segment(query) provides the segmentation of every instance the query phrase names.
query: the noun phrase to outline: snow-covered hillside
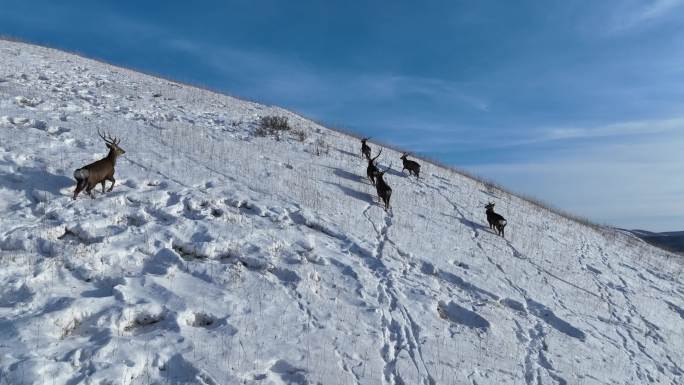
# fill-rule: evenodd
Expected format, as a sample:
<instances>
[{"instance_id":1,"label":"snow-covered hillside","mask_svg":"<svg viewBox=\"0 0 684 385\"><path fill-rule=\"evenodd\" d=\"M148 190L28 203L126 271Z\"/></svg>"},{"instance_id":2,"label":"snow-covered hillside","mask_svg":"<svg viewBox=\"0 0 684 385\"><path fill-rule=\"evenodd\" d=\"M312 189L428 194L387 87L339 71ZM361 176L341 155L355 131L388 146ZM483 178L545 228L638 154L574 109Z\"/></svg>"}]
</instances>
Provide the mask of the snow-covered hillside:
<instances>
[{"instance_id":1,"label":"snow-covered hillside","mask_svg":"<svg viewBox=\"0 0 684 385\"><path fill-rule=\"evenodd\" d=\"M380 158L383 167L393 164L385 178L393 190L390 214L377 203L374 189L365 179L366 163L360 156L358 139L327 129L282 109L255 104L40 47L2 41L0 53L0 384L569 384L684 384L684 289L681 258L651 247L631 235L587 227L455 172L423 162L420 181L401 173L400 154L385 147ZM121 137L126 154L117 162L115 190L72 200L74 170L107 154L97 128ZM252 135L259 117L285 115L298 134L283 134L280 139ZM483 206L490 200L508 220L505 240L488 228Z\"/></svg>"}]
</instances>

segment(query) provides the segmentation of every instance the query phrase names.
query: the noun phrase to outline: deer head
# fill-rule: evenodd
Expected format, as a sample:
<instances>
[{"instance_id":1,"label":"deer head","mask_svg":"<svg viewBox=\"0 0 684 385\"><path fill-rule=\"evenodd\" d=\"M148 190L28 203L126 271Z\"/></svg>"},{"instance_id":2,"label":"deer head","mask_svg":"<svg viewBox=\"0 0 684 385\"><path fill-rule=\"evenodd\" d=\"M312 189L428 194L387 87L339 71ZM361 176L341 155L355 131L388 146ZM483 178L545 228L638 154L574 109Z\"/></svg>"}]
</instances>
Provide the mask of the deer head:
<instances>
[{"instance_id":1,"label":"deer head","mask_svg":"<svg viewBox=\"0 0 684 385\"><path fill-rule=\"evenodd\" d=\"M485 209L488 210L493 210L495 205L495 203L490 202L489 201L487 205L485 205Z\"/></svg>"},{"instance_id":2,"label":"deer head","mask_svg":"<svg viewBox=\"0 0 684 385\"><path fill-rule=\"evenodd\" d=\"M102 138L105 143L107 148L111 151L117 156L119 156L125 154L125 151L120 147L119 146L119 142L120 144L121 140L115 137L111 137L108 133L106 136L102 134L98 128L98 135Z\"/></svg>"}]
</instances>

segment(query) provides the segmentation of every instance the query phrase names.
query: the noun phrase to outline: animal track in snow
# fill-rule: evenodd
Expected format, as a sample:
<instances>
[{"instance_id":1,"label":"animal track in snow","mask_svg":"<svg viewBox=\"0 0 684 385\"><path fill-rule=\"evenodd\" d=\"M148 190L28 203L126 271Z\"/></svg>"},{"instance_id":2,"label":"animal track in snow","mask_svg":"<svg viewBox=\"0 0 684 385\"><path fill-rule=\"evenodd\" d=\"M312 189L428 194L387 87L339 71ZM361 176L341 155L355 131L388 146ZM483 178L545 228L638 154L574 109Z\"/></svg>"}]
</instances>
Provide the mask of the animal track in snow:
<instances>
[{"instance_id":1,"label":"animal track in snow","mask_svg":"<svg viewBox=\"0 0 684 385\"><path fill-rule=\"evenodd\" d=\"M469 328L488 330L492 325L484 318L475 312L467 309L451 301L447 303L440 301L437 306L437 311L440 317L451 322L462 325Z\"/></svg>"}]
</instances>

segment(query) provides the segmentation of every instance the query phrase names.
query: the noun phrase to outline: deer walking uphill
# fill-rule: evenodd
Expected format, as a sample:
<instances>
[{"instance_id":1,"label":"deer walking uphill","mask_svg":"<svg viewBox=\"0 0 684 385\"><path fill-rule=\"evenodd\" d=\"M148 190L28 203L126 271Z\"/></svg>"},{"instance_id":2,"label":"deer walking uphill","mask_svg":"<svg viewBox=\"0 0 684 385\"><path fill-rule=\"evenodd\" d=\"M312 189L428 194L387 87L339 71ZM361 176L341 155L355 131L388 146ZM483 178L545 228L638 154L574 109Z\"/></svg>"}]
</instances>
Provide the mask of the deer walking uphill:
<instances>
[{"instance_id":1,"label":"deer walking uphill","mask_svg":"<svg viewBox=\"0 0 684 385\"><path fill-rule=\"evenodd\" d=\"M421 165L417 162L412 160L407 159L408 153L403 153L401 157L400 158L402 161L403 165L402 174L405 169L409 170L409 175L413 174L414 175L418 178L419 178L420 169Z\"/></svg>"},{"instance_id":2,"label":"deer walking uphill","mask_svg":"<svg viewBox=\"0 0 684 385\"><path fill-rule=\"evenodd\" d=\"M388 168L381 172L377 168L374 174L375 174L375 182L377 193L381 200L383 201L386 212L390 207L390 199L392 192L391 188L384 180L384 174L391 168L391 164Z\"/></svg>"},{"instance_id":3,"label":"deer walking uphill","mask_svg":"<svg viewBox=\"0 0 684 385\"><path fill-rule=\"evenodd\" d=\"M98 134L104 141L109 151L108 155L104 158L78 169L74 171L74 177L77 181L77 185L73 197L74 201L83 189L94 199L92 190L98 183L102 185L102 191L105 192L105 182L109 180L112 184L107 191L112 191L115 183L114 173L117 157L126 153L123 149L119 147L120 139L113 138L108 134L106 138L98 129Z\"/></svg>"},{"instance_id":4,"label":"deer walking uphill","mask_svg":"<svg viewBox=\"0 0 684 385\"><path fill-rule=\"evenodd\" d=\"M370 154L368 157L367 176L373 185L376 185L376 173L378 169L374 162L380 155L382 151L382 149L381 148L377 156L373 158L370 158Z\"/></svg>"},{"instance_id":5,"label":"deer walking uphill","mask_svg":"<svg viewBox=\"0 0 684 385\"><path fill-rule=\"evenodd\" d=\"M366 159L370 159L371 154L371 150L370 146L367 145L367 140L371 138L366 137L361 139L361 150L362 154Z\"/></svg>"},{"instance_id":6,"label":"deer walking uphill","mask_svg":"<svg viewBox=\"0 0 684 385\"><path fill-rule=\"evenodd\" d=\"M490 202L485 206L487 218L487 220L490 226L490 229L493 228L497 231L497 234L503 237L504 235L504 229L507 223L504 217L494 212L494 208L495 204Z\"/></svg>"}]
</instances>

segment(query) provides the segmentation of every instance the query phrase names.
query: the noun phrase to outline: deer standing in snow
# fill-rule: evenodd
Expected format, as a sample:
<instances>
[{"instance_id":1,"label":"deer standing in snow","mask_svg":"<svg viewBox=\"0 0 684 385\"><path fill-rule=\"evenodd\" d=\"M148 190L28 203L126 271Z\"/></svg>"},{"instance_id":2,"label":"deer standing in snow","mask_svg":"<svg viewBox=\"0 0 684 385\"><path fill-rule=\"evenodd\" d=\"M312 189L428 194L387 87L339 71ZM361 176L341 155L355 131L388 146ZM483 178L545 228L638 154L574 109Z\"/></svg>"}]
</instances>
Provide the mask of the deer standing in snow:
<instances>
[{"instance_id":1,"label":"deer standing in snow","mask_svg":"<svg viewBox=\"0 0 684 385\"><path fill-rule=\"evenodd\" d=\"M108 155L104 158L87 165L74 171L74 177L77 181L77 185L73 197L74 201L83 189L94 199L92 189L99 183L101 184L103 193L105 192L105 181L109 180L112 184L107 191L112 191L115 183L114 174L117 157L126 153L123 149L119 147L120 139L113 138L108 134L106 138L98 129L98 134L104 141L109 151Z\"/></svg>"},{"instance_id":2,"label":"deer standing in snow","mask_svg":"<svg viewBox=\"0 0 684 385\"><path fill-rule=\"evenodd\" d=\"M361 139L361 145L362 143L361 150L362 154L364 155L366 159L370 159L371 153L371 149L366 143L368 139L371 139L367 137Z\"/></svg>"},{"instance_id":3,"label":"deer standing in snow","mask_svg":"<svg viewBox=\"0 0 684 385\"><path fill-rule=\"evenodd\" d=\"M485 206L487 218L487 220L490 226L490 229L494 228L496 230L497 234L503 237L504 235L504 229L507 223L504 217L494 212L494 208L495 204L490 202Z\"/></svg>"},{"instance_id":4,"label":"deer standing in snow","mask_svg":"<svg viewBox=\"0 0 684 385\"><path fill-rule=\"evenodd\" d=\"M403 165L402 174L405 169L409 170L409 175L413 174L414 175L418 178L419 178L420 168L421 167L419 163L415 161L407 159L408 154L404 152L400 158L401 159L403 163Z\"/></svg>"},{"instance_id":5,"label":"deer standing in snow","mask_svg":"<svg viewBox=\"0 0 684 385\"><path fill-rule=\"evenodd\" d=\"M384 203L386 212L390 206L390 199L392 192L391 187L385 182L383 177L386 172L391 168L391 164L385 171L380 171L376 169L375 173L377 194Z\"/></svg>"},{"instance_id":6,"label":"deer standing in snow","mask_svg":"<svg viewBox=\"0 0 684 385\"><path fill-rule=\"evenodd\" d=\"M376 159L381 155L382 149L381 149L377 156L373 158L370 158L370 154L368 157L367 176L373 185L376 185L375 176L378 169L374 163Z\"/></svg>"}]
</instances>

